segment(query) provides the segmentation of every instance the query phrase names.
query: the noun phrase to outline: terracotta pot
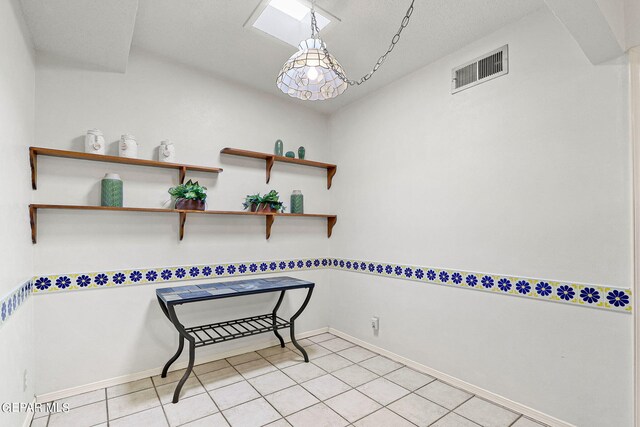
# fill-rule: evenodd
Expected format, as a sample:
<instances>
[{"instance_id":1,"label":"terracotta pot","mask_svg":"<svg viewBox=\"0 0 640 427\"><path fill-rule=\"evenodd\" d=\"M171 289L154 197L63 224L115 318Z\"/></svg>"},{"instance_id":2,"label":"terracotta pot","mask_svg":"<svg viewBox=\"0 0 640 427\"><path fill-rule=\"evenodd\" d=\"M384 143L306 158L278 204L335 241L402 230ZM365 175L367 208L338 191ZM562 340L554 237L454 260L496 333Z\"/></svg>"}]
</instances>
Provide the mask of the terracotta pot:
<instances>
[{"instance_id":1,"label":"terracotta pot","mask_svg":"<svg viewBox=\"0 0 640 427\"><path fill-rule=\"evenodd\" d=\"M198 210L202 211L205 210L205 201L200 200L186 199L177 199L175 203L175 209L182 210Z\"/></svg>"},{"instance_id":2,"label":"terracotta pot","mask_svg":"<svg viewBox=\"0 0 640 427\"><path fill-rule=\"evenodd\" d=\"M253 212L273 212L273 213L277 212L277 210L271 207L268 203L264 203L258 204L252 203L250 207L250 211Z\"/></svg>"}]
</instances>

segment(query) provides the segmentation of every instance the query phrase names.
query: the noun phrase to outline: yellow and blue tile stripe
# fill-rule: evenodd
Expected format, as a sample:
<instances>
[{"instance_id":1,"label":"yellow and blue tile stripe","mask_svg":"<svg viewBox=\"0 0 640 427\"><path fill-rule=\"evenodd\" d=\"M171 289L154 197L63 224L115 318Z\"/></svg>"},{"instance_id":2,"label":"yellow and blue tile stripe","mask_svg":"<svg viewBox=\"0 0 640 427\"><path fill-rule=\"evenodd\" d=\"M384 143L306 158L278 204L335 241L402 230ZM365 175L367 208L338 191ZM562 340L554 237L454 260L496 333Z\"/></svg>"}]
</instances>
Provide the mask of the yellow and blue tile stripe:
<instances>
[{"instance_id":1,"label":"yellow and blue tile stripe","mask_svg":"<svg viewBox=\"0 0 640 427\"><path fill-rule=\"evenodd\" d=\"M37 276L33 278L33 292L39 294L54 292L88 289L108 288L157 283L233 277L261 274L323 269L328 268L443 286L528 298L544 301L630 313L632 309L632 294L630 289L524 277L420 266L337 258L301 258L293 259L179 266L97 272Z\"/></svg>"}]
</instances>

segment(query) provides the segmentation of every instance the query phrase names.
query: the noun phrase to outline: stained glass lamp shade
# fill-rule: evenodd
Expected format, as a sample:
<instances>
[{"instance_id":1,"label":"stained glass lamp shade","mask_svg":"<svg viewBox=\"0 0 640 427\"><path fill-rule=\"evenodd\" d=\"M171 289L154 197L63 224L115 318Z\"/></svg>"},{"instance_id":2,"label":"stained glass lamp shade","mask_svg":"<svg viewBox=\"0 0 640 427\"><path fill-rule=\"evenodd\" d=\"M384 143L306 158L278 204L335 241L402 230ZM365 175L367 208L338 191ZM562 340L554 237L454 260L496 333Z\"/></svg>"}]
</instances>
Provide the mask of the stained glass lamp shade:
<instances>
[{"instance_id":1,"label":"stained glass lamp shade","mask_svg":"<svg viewBox=\"0 0 640 427\"><path fill-rule=\"evenodd\" d=\"M318 38L311 38L300 42L299 51L292 55L284 65L276 80L277 87L290 96L305 100L323 100L333 98L343 93L349 85L338 77L332 69L331 64L324 49L322 40ZM336 68L344 75L343 69L331 54L328 54Z\"/></svg>"}]
</instances>

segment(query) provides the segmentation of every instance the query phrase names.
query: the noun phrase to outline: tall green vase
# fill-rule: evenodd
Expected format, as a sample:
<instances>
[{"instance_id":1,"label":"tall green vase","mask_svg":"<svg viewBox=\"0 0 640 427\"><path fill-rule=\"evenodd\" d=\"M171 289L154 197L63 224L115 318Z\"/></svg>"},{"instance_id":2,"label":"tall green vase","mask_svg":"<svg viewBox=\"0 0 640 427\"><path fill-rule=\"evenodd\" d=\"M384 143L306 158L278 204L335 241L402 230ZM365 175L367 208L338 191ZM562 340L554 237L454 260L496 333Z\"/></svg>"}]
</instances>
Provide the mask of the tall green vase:
<instances>
[{"instance_id":1,"label":"tall green vase","mask_svg":"<svg viewBox=\"0 0 640 427\"><path fill-rule=\"evenodd\" d=\"M291 205L290 203L291 208L290 212L293 213L302 214L304 213L303 202L303 195L300 190L294 190L291 196Z\"/></svg>"},{"instance_id":2,"label":"tall green vase","mask_svg":"<svg viewBox=\"0 0 640 427\"><path fill-rule=\"evenodd\" d=\"M118 174L107 173L101 182L101 206L116 207L123 207L123 183Z\"/></svg>"}]
</instances>

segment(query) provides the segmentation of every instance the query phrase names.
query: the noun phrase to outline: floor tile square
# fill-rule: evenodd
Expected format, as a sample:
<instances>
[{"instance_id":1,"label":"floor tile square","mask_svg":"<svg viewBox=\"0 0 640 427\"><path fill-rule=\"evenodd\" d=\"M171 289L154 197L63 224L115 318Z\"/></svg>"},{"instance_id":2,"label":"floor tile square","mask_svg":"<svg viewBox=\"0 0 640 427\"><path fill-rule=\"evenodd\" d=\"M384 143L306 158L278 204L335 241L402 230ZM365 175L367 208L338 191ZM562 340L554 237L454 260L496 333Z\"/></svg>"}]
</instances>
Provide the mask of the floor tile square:
<instances>
[{"instance_id":1,"label":"floor tile square","mask_svg":"<svg viewBox=\"0 0 640 427\"><path fill-rule=\"evenodd\" d=\"M167 384L176 382L180 380L186 371L186 369L179 369L181 370L172 371L167 373L167 377L163 378L159 375L152 377L153 382L156 387L161 386ZM194 371L190 375L189 379L194 378L195 376Z\"/></svg>"},{"instance_id":2,"label":"floor tile square","mask_svg":"<svg viewBox=\"0 0 640 427\"><path fill-rule=\"evenodd\" d=\"M246 379L252 378L261 375L271 372L276 371L277 368L271 364L267 360L260 358L262 359L251 361L246 363L240 364L234 366L237 371Z\"/></svg>"},{"instance_id":3,"label":"floor tile square","mask_svg":"<svg viewBox=\"0 0 640 427\"><path fill-rule=\"evenodd\" d=\"M361 419L353 424L356 427L415 427L413 424L391 411L385 408L383 408L366 417Z\"/></svg>"},{"instance_id":4,"label":"floor tile square","mask_svg":"<svg viewBox=\"0 0 640 427\"><path fill-rule=\"evenodd\" d=\"M513 425L512 423L512 427L546 427L544 426L546 425L542 424L523 416L517 420Z\"/></svg>"},{"instance_id":5,"label":"floor tile square","mask_svg":"<svg viewBox=\"0 0 640 427\"><path fill-rule=\"evenodd\" d=\"M389 405L388 408L404 418L421 427L426 427L449 412L447 409L414 394L409 394L403 398Z\"/></svg>"},{"instance_id":6,"label":"floor tile square","mask_svg":"<svg viewBox=\"0 0 640 427\"><path fill-rule=\"evenodd\" d=\"M317 399L307 391L299 385L297 385L292 387L276 392L265 397L271 405L277 409L277 411L285 417L293 413L318 403L318 399Z\"/></svg>"},{"instance_id":7,"label":"floor tile square","mask_svg":"<svg viewBox=\"0 0 640 427\"><path fill-rule=\"evenodd\" d=\"M354 346L355 344L340 338L335 338L323 342L319 345L328 349L333 352L337 352Z\"/></svg>"},{"instance_id":8,"label":"floor tile square","mask_svg":"<svg viewBox=\"0 0 640 427\"><path fill-rule=\"evenodd\" d=\"M160 401L155 389L148 389L120 396L112 399L108 399L108 403L109 419L114 419L122 417L158 406L160 406Z\"/></svg>"},{"instance_id":9,"label":"floor tile square","mask_svg":"<svg viewBox=\"0 0 640 427\"><path fill-rule=\"evenodd\" d=\"M349 366L353 364L351 361L346 359L338 354L330 353L331 354L314 359L313 363L328 372L332 372L339 369Z\"/></svg>"},{"instance_id":10,"label":"floor tile square","mask_svg":"<svg viewBox=\"0 0 640 427\"><path fill-rule=\"evenodd\" d=\"M484 400L477 397L474 397L459 407L455 409L456 413L481 425L487 427L501 427L510 426L520 415Z\"/></svg>"},{"instance_id":11,"label":"floor tile square","mask_svg":"<svg viewBox=\"0 0 640 427\"><path fill-rule=\"evenodd\" d=\"M450 410L452 410L465 401L471 398L472 394L439 381L434 381L419 389L415 393Z\"/></svg>"},{"instance_id":12,"label":"floor tile square","mask_svg":"<svg viewBox=\"0 0 640 427\"><path fill-rule=\"evenodd\" d=\"M295 385L294 381L279 370L250 379L249 382L260 394L267 395L285 388Z\"/></svg>"},{"instance_id":13,"label":"floor tile square","mask_svg":"<svg viewBox=\"0 0 640 427\"><path fill-rule=\"evenodd\" d=\"M232 407L260 397L259 393L246 381L240 382L210 391L209 393L219 408L223 411Z\"/></svg>"},{"instance_id":14,"label":"floor tile square","mask_svg":"<svg viewBox=\"0 0 640 427\"><path fill-rule=\"evenodd\" d=\"M384 376L384 377L409 390L413 391L435 380L433 377L413 370L407 367L403 367Z\"/></svg>"},{"instance_id":15,"label":"floor tile square","mask_svg":"<svg viewBox=\"0 0 640 427\"><path fill-rule=\"evenodd\" d=\"M219 411L209 395L204 393L192 397L181 399L177 404L169 403L163 406L165 413L171 427L177 426L217 413Z\"/></svg>"},{"instance_id":16,"label":"floor tile square","mask_svg":"<svg viewBox=\"0 0 640 427\"><path fill-rule=\"evenodd\" d=\"M336 338L336 336L332 334L328 333L323 333L323 334L312 336L308 338L311 341L315 343L319 343L325 341Z\"/></svg>"},{"instance_id":17,"label":"floor tile square","mask_svg":"<svg viewBox=\"0 0 640 427\"><path fill-rule=\"evenodd\" d=\"M362 347L356 346L337 352L339 355L355 363L358 363L376 356L376 353L370 351Z\"/></svg>"},{"instance_id":18,"label":"floor tile square","mask_svg":"<svg viewBox=\"0 0 640 427\"><path fill-rule=\"evenodd\" d=\"M384 378L378 378L374 380L364 384L356 389L382 405L385 406L396 400L410 393L409 391Z\"/></svg>"},{"instance_id":19,"label":"floor tile square","mask_svg":"<svg viewBox=\"0 0 640 427\"><path fill-rule=\"evenodd\" d=\"M33 419L30 425L30 427L47 427L47 424L49 420L47 415L47 417L42 417Z\"/></svg>"},{"instance_id":20,"label":"floor tile square","mask_svg":"<svg viewBox=\"0 0 640 427\"><path fill-rule=\"evenodd\" d=\"M304 358L297 352L290 351L267 357L266 359L275 366L280 369L283 369L287 367L292 366L296 364L304 362Z\"/></svg>"},{"instance_id":21,"label":"floor tile square","mask_svg":"<svg viewBox=\"0 0 640 427\"><path fill-rule=\"evenodd\" d=\"M284 353L285 352L290 351L290 349L285 346L286 347L281 347L280 345L276 345L271 347L260 350L256 352L265 358L275 355Z\"/></svg>"},{"instance_id":22,"label":"floor tile square","mask_svg":"<svg viewBox=\"0 0 640 427\"><path fill-rule=\"evenodd\" d=\"M245 379L232 367L227 367L229 368L225 368L204 374L198 375L198 377L204 386L206 390L211 390L238 382Z\"/></svg>"},{"instance_id":23,"label":"floor tile square","mask_svg":"<svg viewBox=\"0 0 640 427\"><path fill-rule=\"evenodd\" d=\"M351 390L347 392L334 397L324 402L328 405L328 406L350 422L353 422L374 412L381 408L379 404L356 390Z\"/></svg>"},{"instance_id":24,"label":"floor tile square","mask_svg":"<svg viewBox=\"0 0 640 427\"><path fill-rule=\"evenodd\" d=\"M300 340L297 340L297 343L303 347L305 347L310 346L314 344L314 342L309 340L310 339L304 339ZM289 342L285 344L286 347L293 351L297 351L297 349L292 342Z\"/></svg>"},{"instance_id":25,"label":"floor tile square","mask_svg":"<svg viewBox=\"0 0 640 427\"><path fill-rule=\"evenodd\" d=\"M220 359L222 360L218 360L198 365L194 366L193 371L196 375L204 374L206 373L215 371L224 368L231 366L225 359Z\"/></svg>"},{"instance_id":26,"label":"floor tile square","mask_svg":"<svg viewBox=\"0 0 640 427\"><path fill-rule=\"evenodd\" d=\"M357 387L378 377L377 375L357 365L352 365L334 372L333 371L333 375L353 387Z\"/></svg>"},{"instance_id":27,"label":"floor tile square","mask_svg":"<svg viewBox=\"0 0 640 427\"><path fill-rule=\"evenodd\" d=\"M78 408L78 407L97 402L106 400L105 389L100 389L93 391L84 393L61 399L56 401L55 402L61 405L67 403L70 409Z\"/></svg>"},{"instance_id":28,"label":"floor tile square","mask_svg":"<svg viewBox=\"0 0 640 427\"><path fill-rule=\"evenodd\" d=\"M363 361L359 363L359 365L379 375L385 375L391 372L403 367L403 365L399 363L386 358L382 356L376 356L369 359Z\"/></svg>"},{"instance_id":29,"label":"floor tile square","mask_svg":"<svg viewBox=\"0 0 640 427\"><path fill-rule=\"evenodd\" d=\"M268 424L264 427L291 427L291 424L288 422L283 418L280 419L274 422Z\"/></svg>"},{"instance_id":30,"label":"floor tile square","mask_svg":"<svg viewBox=\"0 0 640 427\"><path fill-rule=\"evenodd\" d=\"M261 398L240 405L224 411L222 412L232 427L259 427L282 418L280 415L265 399Z\"/></svg>"},{"instance_id":31,"label":"floor tile square","mask_svg":"<svg viewBox=\"0 0 640 427\"><path fill-rule=\"evenodd\" d=\"M246 353L228 358L226 360L233 366L241 364L260 359L262 359L262 357L256 352L248 352L250 353Z\"/></svg>"},{"instance_id":32,"label":"floor tile square","mask_svg":"<svg viewBox=\"0 0 640 427\"><path fill-rule=\"evenodd\" d=\"M430 426L432 427L482 427L477 424L453 412L450 413L440 419L435 423Z\"/></svg>"},{"instance_id":33,"label":"floor tile square","mask_svg":"<svg viewBox=\"0 0 640 427\"><path fill-rule=\"evenodd\" d=\"M184 384L180 392L179 399L183 399L203 393L206 391L198 379L194 377L190 377ZM162 404L166 404L172 402L177 383L171 383L156 388Z\"/></svg>"},{"instance_id":34,"label":"floor tile square","mask_svg":"<svg viewBox=\"0 0 640 427\"><path fill-rule=\"evenodd\" d=\"M157 407L150 409L120 418L108 421L111 427L139 427L143 426L164 427L169 426L164 413L162 407Z\"/></svg>"},{"instance_id":35,"label":"floor tile square","mask_svg":"<svg viewBox=\"0 0 640 427\"><path fill-rule=\"evenodd\" d=\"M315 405L287 417L287 421L294 427L344 427L349 423L323 403L319 403Z\"/></svg>"},{"instance_id":36,"label":"floor tile square","mask_svg":"<svg viewBox=\"0 0 640 427\"><path fill-rule=\"evenodd\" d=\"M217 413L194 421L183 425L182 427L230 427L221 413Z\"/></svg>"},{"instance_id":37,"label":"floor tile square","mask_svg":"<svg viewBox=\"0 0 640 427\"><path fill-rule=\"evenodd\" d=\"M151 378L144 378L139 380L118 385L110 387L106 389L108 398L113 398L122 395L154 387Z\"/></svg>"},{"instance_id":38,"label":"floor tile square","mask_svg":"<svg viewBox=\"0 0 640 427\"><path fill-rule=\"evenodd\" d=\"M93 425L105 422L107 421L107 409L105 401L100 401L75 408L71 408L66 414L65 412L51 414L48 425L52 427L84 427L88 425Z\"/></svg>"},{"instance_id":39,"label":"floor tile square","mask_svg":"<svg viewBox=\"0 0 640 427\"><path fill-rule=\"evenodd\" d=\"M326 374L326 372L317 366L311 363L301 363L286 368L282 370L284 373L298 383L301 383Z\"/></svg>"},{"instance_id":40,"label":"floor tile square","mask_svg":"<svg viewBox=\"0 0 640 427\"><path fill-rule=\"evenodd\" d=\"M317 398L322 401L323 401L337 395L349 390L351 387L335 377L329 374L328 374L300 384Z\"/></svg>"}]
</instances>

